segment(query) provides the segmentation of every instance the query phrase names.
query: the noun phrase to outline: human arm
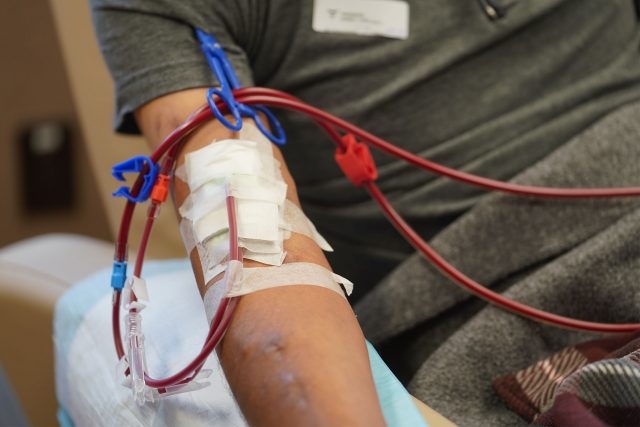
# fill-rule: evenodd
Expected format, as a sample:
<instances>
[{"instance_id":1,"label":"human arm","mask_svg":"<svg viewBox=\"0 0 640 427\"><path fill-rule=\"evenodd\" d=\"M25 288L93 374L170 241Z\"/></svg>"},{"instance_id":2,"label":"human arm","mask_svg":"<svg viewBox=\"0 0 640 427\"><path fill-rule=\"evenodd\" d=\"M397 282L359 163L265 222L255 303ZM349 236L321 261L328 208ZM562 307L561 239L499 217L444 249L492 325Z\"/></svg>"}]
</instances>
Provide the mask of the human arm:
<instances>
[{"instance_id":1,"label":"human arm","mask_svg":"<svg viewBox=\"0 0 640 427\"><path fill-rule=\"evenodd\" d=\"M241 297L236 313L219 350L220 359L227 378L242 410L250 424L270 426L326 425L373 426L384 424L371 374L367 352L359 326L347 301L329 290L312 286L289 286L268 289ZM158 98L144 105L136 111L137 122L152 147L157 146L163 138L205 100L205 89L194 89L177 92ZM310 238L294 233L284 244L287 255L285 262L310 262L330 268L321 250ZM210 122L193 134L182 151L179 162L183 162L185 154L207 145L212 141L236 137L218 122ZM278 150L274 150L274 155L281 163L283 177L288 186L287 198L299 205L294 183ZM175 188L176 204L180 205L189 192L185 184L177 180ZM195 252L190 255L196 272L200 271L199 258ZM202 277L197 277L202 292L204 285ZM257 266L255 262L247 261L244 266Z\"/></svg>"}]
</instances>

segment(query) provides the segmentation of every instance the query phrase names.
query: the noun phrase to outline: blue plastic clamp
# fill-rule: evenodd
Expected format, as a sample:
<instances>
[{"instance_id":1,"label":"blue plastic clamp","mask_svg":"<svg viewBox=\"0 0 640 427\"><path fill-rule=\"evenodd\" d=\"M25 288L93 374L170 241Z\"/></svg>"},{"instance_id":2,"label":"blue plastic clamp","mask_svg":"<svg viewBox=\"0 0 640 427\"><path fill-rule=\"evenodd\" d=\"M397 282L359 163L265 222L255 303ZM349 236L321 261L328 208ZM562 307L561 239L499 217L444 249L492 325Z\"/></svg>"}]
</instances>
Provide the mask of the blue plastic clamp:
<instances>
[{"instance_id":1,"label":"blue plastic clamp","mask_svg":"<svg viewBox=\"0 0 640 427\"><path fill-rule=\"evenodd\" d=\"M201 44L201 48L213 73L219 84L220 88L212 88L208 90L207 100L212 111L216 119L221 122L224 126L233 131L239 131L242 127L242 122L239 111L238 106L232 91L241 87L236 74L221 46L213 36L199 29L196 29L196 34ZM235 123L229 122L215 104L214 99L214 95L223 100L227 108L234 119Z\"/></svg>"},{"instance_id":2,"label":"blue plastic clamp","mask_svg":"<svg viewBox=\"0 0 640 427\"><path fill-rule=\"evenodd\" d=\"M144 173L144 181L142 187L135 198L131 193L129 187L123 186L111 194L115 197L124 197L132 202L138 203L146 201L149 197L158 175L160 168L158 164L154 164L148 156L137 156L115 165L112 167L112 174L118 181L126 181L123 173Z\"/></svg>"},{"instance_id":3,"label":"blue plastic clamp","mask_svg":"<svg viewBox=\"0 0 640 427\"><path fill-rule=\"evenodd\" d=\"M114 261L112 274L111 281L111 287L119 291L123 289L126 280L127 268L127 262L122 262Z\"/></svg>"},{"instance_id":4,"label":"blue plastic clamp","mask_svg":"<svg viewBox=\"0 0 640 427\"><path fill-rule=\"evenodd\" d=\"M286 137L281 125L275 116L265 106L257 106L253 107L237 102L232 91L241 88L239 80L221 45L217 41L214 36L196 28L196 35L201 44L201 48L213 73L221 88L210 88L207 94L207 101L215 118L227 128L235 132L239 131L243 126L242 117L247 117L253 120L263 135L273 143L281 146L285 144ZM222 100L233 119L234 123L230 122L220 110L216 104L216 98ZM258 111L264 114L273 133L269 131L259 116Z\"/></svg>"}]
</instances>

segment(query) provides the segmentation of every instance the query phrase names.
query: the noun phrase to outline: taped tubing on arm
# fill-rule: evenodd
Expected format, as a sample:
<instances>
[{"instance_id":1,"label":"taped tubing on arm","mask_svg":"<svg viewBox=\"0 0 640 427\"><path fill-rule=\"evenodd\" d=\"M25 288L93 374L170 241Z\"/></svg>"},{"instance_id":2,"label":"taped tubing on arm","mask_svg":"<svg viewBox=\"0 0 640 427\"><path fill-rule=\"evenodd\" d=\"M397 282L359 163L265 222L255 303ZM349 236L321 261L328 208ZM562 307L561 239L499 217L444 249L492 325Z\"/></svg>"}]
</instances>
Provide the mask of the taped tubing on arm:
<instances>
[{"instance_id":1,"label":"taped tubing on arm","mask_svg":"<svg viewBox=\"0 0 640 427\"><path fill-rule=\"evenodd\" d=\"M507 183L459 171L419 157L328 113L306 104L292 96L276 90L264 88L244 88L233 91L237 101L245 104L270 106L300 112L312 119L341 149L345 148L337 128L349 133L383 151L433 173L483 188L524 196L555 198L594 198L640 196L640 187L600 188L555 188L531 186ZM533 308L509 299L488 289L469 278L443 259L401 218L374 184L369 182L364 186L400 233L428 259L449 277L464 288L483 299L506 310L537 321L565 328L595 332L616 333L632 332L640 329L640 324L613 324L583 321L557 315ZM186 367L165 380L145 379L149 386L159 388L180 383L200 368L223 334L237 302L232 298L227 304L221 304L212 323L209 335L200 354ZM153 162L159 162L168 152L170 160L164 166L173 166L173 160L187 137L204 122L212 119L212 113L208 105L204 104L162 142L150 157ZM128 201L123 212L116 248L116 261L125 261L128 237L135 203ZM115 346L119 358L124 357L119 324L119 311L120 291L114 291L113 326ZM141 175L132 187L131 194L137 195L142 185ZM146 247L151 227L146 227L141 242L141 248ZM134 274L139 275L143 263L138 260ZM140 261L144 256L144 250L138 253ZM241 255L237 247L232 254ZM217 103L221 109L225 109L224 103ZM154 222L152 217L147 222Z\"/></svg>"}]
</instances>

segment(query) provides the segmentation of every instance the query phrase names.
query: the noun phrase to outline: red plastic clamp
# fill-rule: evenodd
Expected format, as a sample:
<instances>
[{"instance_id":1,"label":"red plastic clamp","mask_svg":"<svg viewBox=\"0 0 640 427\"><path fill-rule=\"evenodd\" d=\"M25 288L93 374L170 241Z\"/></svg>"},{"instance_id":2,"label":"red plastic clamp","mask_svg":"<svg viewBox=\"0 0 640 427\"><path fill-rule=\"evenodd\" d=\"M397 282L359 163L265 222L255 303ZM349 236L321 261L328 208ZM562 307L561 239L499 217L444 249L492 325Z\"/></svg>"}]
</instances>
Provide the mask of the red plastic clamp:
<instances>
[{"instance_id":1,"label":"red plastic clamp","mask_svg":"<svg viewBox=\"0 0 640 427\"><path fill-rule=\"evenodd\" d=\"M152 201L158 204L162 203L167 200L169 189L170 177L163 174L159 174L151 192L150 196Z\"/></svg>"},{"instance_id":2,"label":"red plastic clamp","mask_svg":"<svg viewBox=\"0 0 640 427\"><path fill-rule=\"evenodd\" d=\"M378 173L372 156L368 146L366 144L358 142L353 134L348 133L342 137L344 148L337 148L335 155L335 159L341 169L348 179L355 185L359 187L366 183L377 179Z\"/></svg>"}]
</instances>

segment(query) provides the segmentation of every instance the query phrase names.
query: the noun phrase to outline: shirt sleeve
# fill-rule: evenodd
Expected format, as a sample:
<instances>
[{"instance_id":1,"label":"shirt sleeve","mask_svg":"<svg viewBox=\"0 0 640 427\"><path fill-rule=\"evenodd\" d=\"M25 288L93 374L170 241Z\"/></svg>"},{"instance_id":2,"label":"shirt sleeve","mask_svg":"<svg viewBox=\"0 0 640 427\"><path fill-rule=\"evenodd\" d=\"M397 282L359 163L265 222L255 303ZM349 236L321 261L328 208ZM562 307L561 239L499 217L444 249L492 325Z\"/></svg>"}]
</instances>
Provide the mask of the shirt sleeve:
<instances>
[{"instance_id":1,"label":"shirt sleeve","mask_svg":"<svg viewBox=\"0 0 640 427\"><path fill-rule=\"evenodd\" d=\"M242 32L247 28L243 21L244 12L243 1L165 0L91 0L94 25L101 50L115 84L115 105L114 128L119 133L140 134L133 112L136 108L162 95L190 88L213 86L217 83L200 48L194 32L196 27L215 35L223 47L237 74L242 85L253 85L253 78L248 58L243 47L243 39L250 37Z\"/></svg>"}]
</instances>

